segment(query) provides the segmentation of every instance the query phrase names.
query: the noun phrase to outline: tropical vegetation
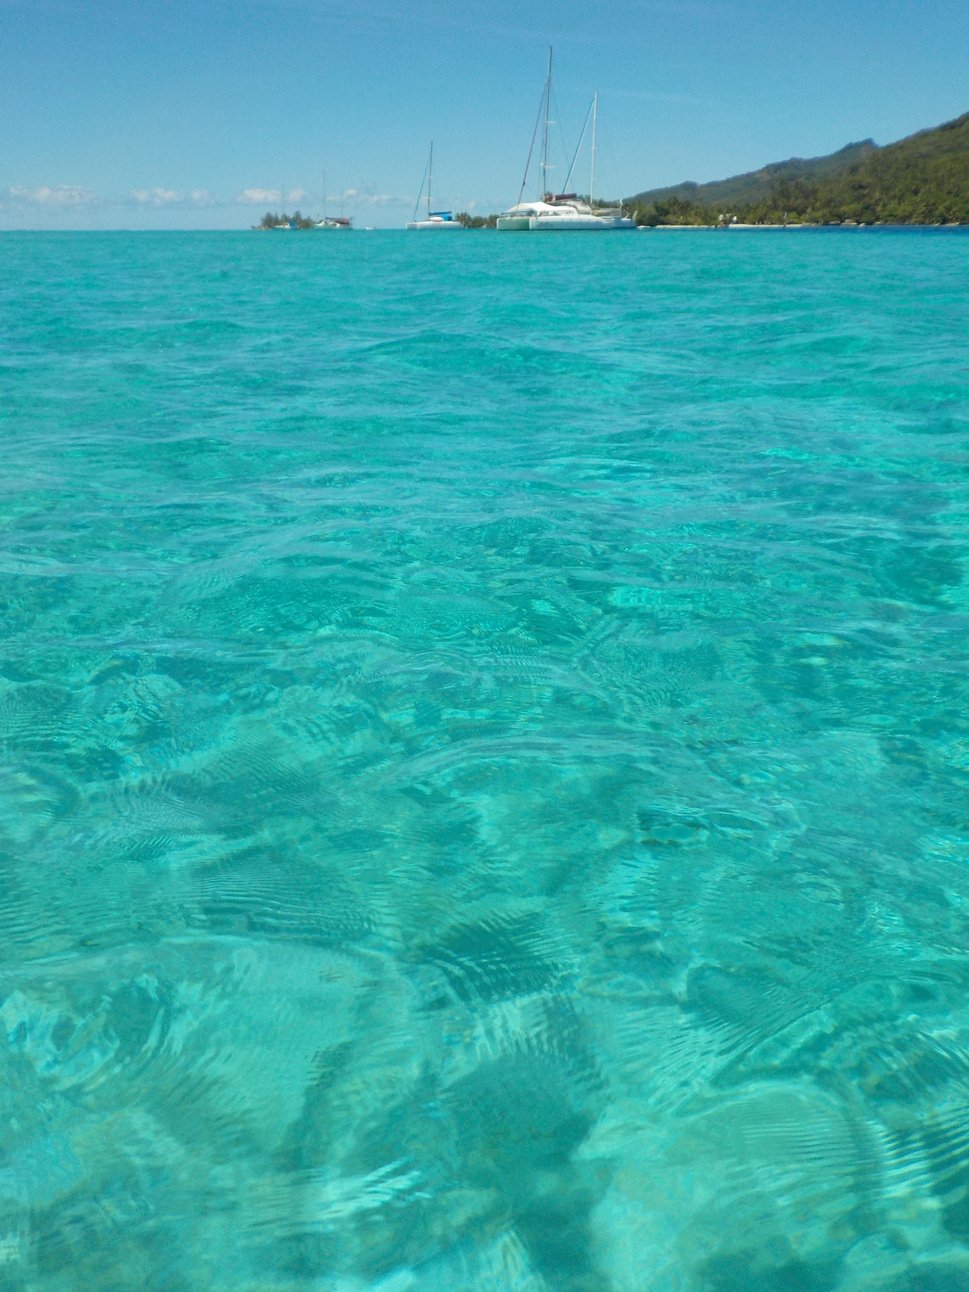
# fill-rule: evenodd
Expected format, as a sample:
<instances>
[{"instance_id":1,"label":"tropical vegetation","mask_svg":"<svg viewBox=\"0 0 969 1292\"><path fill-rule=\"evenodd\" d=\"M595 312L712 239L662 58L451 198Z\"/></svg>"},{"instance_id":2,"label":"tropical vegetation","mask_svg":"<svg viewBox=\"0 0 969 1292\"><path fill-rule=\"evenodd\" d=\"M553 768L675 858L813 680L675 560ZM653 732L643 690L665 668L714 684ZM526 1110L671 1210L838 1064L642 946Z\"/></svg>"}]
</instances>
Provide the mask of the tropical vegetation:
<instances>
[{"instance_id":1,"label":"tropical vegetation","mask_svg":"<svg viewBox=\"0 0 969 1292\"><path fill-rule=\"evenodd\" d=\"M969 112L955 120L881 148L870 139L817 159L793 159L723 181L700 185L690 183L643 192L624 200L640 224L712 224L734 221L745 223L873 223L924 224L969 223Z\"/></svg>"},{"instance_id":2,"label":"tropical vegetation","mask_svg":"<svg viewBox=\"0 0 969 1292\"><path fill-rule=\"evenodd\" d=\"M281 227L304 229L309 229L315 227L315 221L310 218L304 216L297 210L292 216L285 213L279 214L272 212L267 212L262 218L258 225L252 227L259 229L271 229Z\"/></svg>"}]
</instances>

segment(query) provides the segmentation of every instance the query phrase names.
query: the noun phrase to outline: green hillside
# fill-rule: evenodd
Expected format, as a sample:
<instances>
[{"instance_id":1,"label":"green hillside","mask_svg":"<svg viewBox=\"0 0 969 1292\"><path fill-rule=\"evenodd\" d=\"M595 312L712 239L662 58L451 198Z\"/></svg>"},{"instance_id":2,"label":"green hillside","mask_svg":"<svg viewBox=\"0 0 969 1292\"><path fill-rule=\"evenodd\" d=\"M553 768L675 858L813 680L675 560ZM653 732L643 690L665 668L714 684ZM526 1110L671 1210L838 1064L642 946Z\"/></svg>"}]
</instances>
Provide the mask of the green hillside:
<instances>
[{"instance_id":1,"label":"green hillside","mask_svg":"<svg viewBox=\"0 0 969 1292\"><path fill-rule=\"evenodd\" d=\"M736 206L760 201L770 196L773 186L785 180L824 178L844 170L879 149L871 139L862 142L850 144L836 153L813 159L793 158L783 162L769 164L758 170L741 174L724 180L700 184L687 181L674 186L646 191L626 200L630 204L641 205L673 199L731 210Z\"/></svg>"},{"instance_id":2,"label":"green hillside","mask_svg":"<svg viewBox=\"0 0 969 1292\"><path fill-rule=\"evenodd\" d=\"M879 149L871 140L850 145L836 153L816 159L793 159L722 181L703 185L687 184L643 192L627 200L641 223L714 223L724 211L744 222L837 222L934 223L969 222L969 112L958 119Z\"/></svg>"}]
</instances>

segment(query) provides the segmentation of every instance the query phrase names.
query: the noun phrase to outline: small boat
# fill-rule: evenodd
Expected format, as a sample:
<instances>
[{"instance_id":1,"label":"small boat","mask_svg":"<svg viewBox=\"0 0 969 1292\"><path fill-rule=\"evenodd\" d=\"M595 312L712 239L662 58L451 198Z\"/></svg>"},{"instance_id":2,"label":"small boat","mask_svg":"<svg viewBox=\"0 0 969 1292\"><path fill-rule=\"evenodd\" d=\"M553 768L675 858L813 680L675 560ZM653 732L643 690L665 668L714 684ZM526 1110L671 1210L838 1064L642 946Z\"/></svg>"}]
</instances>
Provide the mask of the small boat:
<instances>
[{"instance_id":1,"label":"small boat","mask_svg":"<svg viewBox=\"0 0 969 1292\"><path fill-rule=\"evenodd\" d=\"M432 211L431 206L432 202L431 193L433 155L433 140L430 146L429 158L421 184L412 220L404 225L406 230L449 229L463 229L461 222L455 219L450 211ZM427 211L425 218L417 219L417 213L425 188L426 180L426 197Z\"/></svg>"},{"instance_id":2,"label":"small boat","mask_svg":"<svg viewBox=\"0 0 969 1292\"><path fill-rule=\"evenodd\" d=\"M521 201L528 176L528 162L519 194L519 201L497 217L496 228L500 231L603 231L636 228L635 220L623 215L621 209L607 208L594 204L597 111L598 93L594 96L566 182L570 177L591 117L591 155L589 200L580 199L576 193L568 192L557 194L547 191L548 153L548 134L551 100L552 50L549 46L547 71L538 121L533 134L532 147L540 122L543 128L542 137L541 171L543 196L536 201Z\"/></svg>"}]
</instances>

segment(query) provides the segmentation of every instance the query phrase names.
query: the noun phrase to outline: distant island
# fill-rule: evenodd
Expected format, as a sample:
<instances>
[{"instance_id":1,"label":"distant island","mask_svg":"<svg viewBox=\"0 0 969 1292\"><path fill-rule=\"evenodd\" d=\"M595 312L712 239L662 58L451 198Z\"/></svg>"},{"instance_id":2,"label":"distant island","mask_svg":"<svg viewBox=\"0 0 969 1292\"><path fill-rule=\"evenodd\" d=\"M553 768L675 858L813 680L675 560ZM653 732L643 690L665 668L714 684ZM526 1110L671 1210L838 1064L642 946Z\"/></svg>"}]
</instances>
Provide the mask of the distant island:
<instances>
[{"instance_id":1,"label":"distant island","mask_svg":"<svg viewBox=\"0 0 969 1292\"><path fill-rule=\"evenodd\" d=\"M258 224L251 227L257 230L286 229L311 229L315 227L317 222L311 218L303 216L298 209L294 214L267 212Z\"/></svg>"},{"instance_id":2,"label":"distant island","mask_svg":"<svg viewBox=\"0 0 969 1292\"><path fill-rule=\"evenodd\" d=\"M641 225L707 225L730 222L757 224L809 223L814 224L944 224L969 223L969 113L881 148L870 139L848 145L834 154L812 159L795 158L717 182L701 184L686 182L675 186L645 191L623 200L624 206Z\"/></svg>"},{"instance_id":3,"label":"distant island","mask_svg":"<svg viewBox=\"0 0 969 1292\"><path fill-rule=\"evenodd\" d=\"M352 228L352 219L343 217L331 217L318 220L304 216L298 210L292 215L267 211L258 224L251 226L255 230L306 230L324 227ZM495 228L496 215L480 216L473 216L466 212L460 212L455 215L454 219L468 228Z\"/></svg>"}]
</instances>

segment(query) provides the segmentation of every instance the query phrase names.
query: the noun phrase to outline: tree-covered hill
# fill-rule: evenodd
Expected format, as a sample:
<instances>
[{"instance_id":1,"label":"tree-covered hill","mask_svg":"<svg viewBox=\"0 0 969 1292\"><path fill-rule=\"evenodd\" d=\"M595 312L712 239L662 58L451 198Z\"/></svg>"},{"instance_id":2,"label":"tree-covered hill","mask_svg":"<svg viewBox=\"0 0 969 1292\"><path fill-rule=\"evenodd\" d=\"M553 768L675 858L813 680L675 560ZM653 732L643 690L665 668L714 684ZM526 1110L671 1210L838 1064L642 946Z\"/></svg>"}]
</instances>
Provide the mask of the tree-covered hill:
<instances>
[{"instance_id":1,"label":"tree-covered hill","mask_svg":"<svg viewBox=\"0 0 969 1292\"><path fill-rule=\"evenodd\" d=\"M881 148L869 140L828 156L809 160L793 159L720 182L648 191L626 200L642 223L715 223L725 212L743 222L777 223L782 222L936 223L969 222L969 113L955 120Z\"/></svg>"},{"instance_id":2,"label":"tree-covered hill","mask_svg":"<svg viewBox=\"0 0 969 1292\"><path fill-rule=\"evenodd\" d=\"M687 181L674 186L646 191L626 200L626 204L643 205L658 201L677 200L691 202L732 211L737 205L748 205L768 197L776 184L786 180L827 178L844 170L878 150L878 146L870 139L862 142L850 144L836 153L813 159L794 158L781 162L769 164L758 170L738 175L724 180L702 183Z\"/></svg>"}]
</instances>

